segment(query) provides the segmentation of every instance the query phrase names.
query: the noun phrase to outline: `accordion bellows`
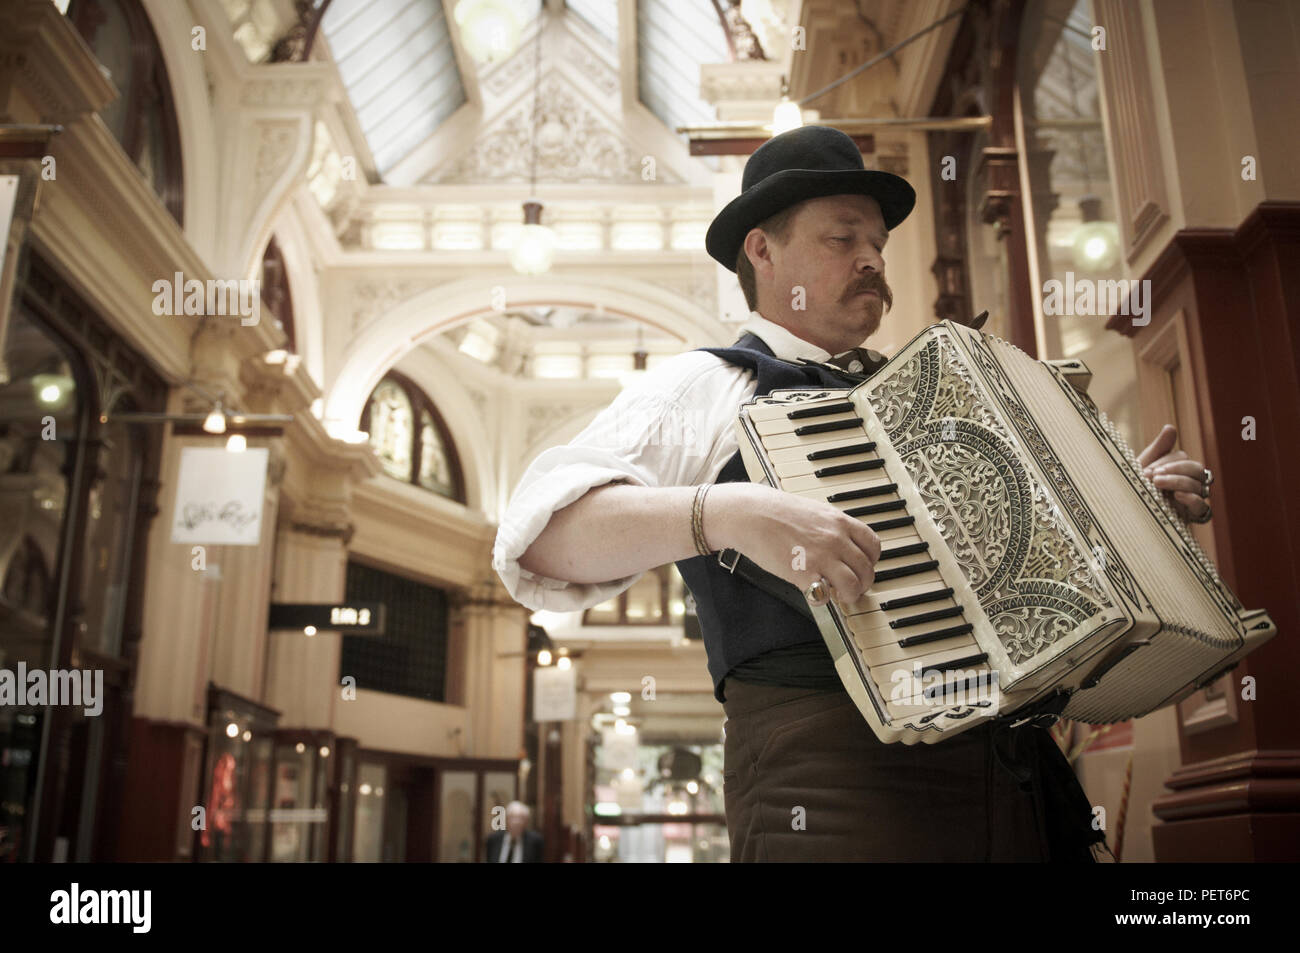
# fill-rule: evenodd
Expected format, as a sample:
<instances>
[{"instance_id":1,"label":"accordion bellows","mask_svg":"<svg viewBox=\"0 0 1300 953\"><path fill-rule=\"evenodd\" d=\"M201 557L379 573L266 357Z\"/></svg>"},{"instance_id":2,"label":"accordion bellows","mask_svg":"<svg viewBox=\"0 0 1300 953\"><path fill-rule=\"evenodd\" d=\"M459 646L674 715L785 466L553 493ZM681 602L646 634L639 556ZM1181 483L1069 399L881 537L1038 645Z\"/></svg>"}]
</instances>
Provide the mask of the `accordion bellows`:
<instances>
[{"instance_id":1,"label":"accordion bellows","mask_svg":"<svg viewBox=\"0 0 1300 953\"><path fill-rule=\"evenodd\" d=\"M741 407L739 442L749 476L789 492L827 501L868 522L883 540L873 589L854 605L833 600L813 613L847 689L880 740L934 743L995 717L1027 712L1051 700L1065 717L1095 724L1122 721L1174 703L1216 678L1276 632L1265 612L1244 610L1158 489L1142 477L1131 449L1082 391L1088 372L1080 362L1040 363L1002 340L946 321L919 334L869 380L848 391L777 391Z\"/></svg>"}]
</instances>

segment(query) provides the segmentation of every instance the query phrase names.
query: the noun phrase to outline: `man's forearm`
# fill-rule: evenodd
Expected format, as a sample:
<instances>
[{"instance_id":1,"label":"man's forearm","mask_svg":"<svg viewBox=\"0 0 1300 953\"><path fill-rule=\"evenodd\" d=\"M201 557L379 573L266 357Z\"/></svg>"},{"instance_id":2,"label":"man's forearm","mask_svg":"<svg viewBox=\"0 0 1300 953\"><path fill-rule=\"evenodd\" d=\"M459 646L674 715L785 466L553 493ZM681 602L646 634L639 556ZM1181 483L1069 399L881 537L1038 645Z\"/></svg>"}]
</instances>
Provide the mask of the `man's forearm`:
<instances>
[{"instance_id":1,"label":"man's forearm","mask_svg":"<svg viewBox=\"0 0 1300 953\"><path fill-rule=\"evenodd\" d=\"M529 572L578 584L602 583L631 576L696 554L690 519L696 487L651 488L624 484L609 484L594 488L572 504L554 513L546 527L519 559L519 565ZM724 497L723 487L713 487L706 498L706 516L713 512L714 496ZM706 537L712 547L722 547L714 538L712 521L705 521Z\"/></svg>"}]
</instances>

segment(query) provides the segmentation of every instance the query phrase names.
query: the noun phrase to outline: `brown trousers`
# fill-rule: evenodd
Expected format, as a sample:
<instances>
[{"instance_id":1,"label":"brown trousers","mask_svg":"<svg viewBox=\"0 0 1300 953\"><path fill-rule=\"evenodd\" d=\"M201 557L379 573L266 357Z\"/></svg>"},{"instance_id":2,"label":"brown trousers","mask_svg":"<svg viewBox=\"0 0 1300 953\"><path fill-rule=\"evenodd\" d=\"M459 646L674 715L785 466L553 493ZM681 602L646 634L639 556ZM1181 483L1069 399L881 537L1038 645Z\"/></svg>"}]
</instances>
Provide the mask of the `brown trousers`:
<instances>
[{"instance_id":1,"label":"brown trousers","mask_svg":"<svg viewBox=\"0 0 1300 953\"><path fill-rule=\"evenodd\" d=\"M845 692L752 685L728 679L725 684L724 798L732 861L891 861L1045 861L1048 853L1045 830L1034 795L1023 790L994 757L991 729L974 728L939 744L881 744Z\"/></svg>"}]
</instances>

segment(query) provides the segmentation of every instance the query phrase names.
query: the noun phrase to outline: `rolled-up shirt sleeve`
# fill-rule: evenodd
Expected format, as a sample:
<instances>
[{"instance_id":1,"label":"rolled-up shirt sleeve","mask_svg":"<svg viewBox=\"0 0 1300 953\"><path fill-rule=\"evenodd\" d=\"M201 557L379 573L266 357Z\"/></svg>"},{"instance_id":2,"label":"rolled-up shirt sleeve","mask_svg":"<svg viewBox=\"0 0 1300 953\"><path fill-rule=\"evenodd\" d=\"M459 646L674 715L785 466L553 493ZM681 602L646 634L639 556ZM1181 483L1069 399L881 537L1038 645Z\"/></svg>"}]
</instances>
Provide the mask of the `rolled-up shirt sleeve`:
<instances>
[{"instance_id":1,"label":"rolled-up shirt sleeve","mask_svg":"<svg viewBox=\"0 0 1300 953\"><path fill-rule=\"evenodd\" d=\"M627 388L568 445L546 449L526 468L496 535L492 564L513 598L529 608L563 612L577 611L607 601L632 585L641 574L599 583L576 583L542 576L523 569L517 561L548 524L552 515L599 486L619 482L648 487L688 486L714 477L735 450L733 426L738 405L753 388L752 377L713 356L700 352L687 352L651 371L639 383Z\"/></svg>"}]
</instances>

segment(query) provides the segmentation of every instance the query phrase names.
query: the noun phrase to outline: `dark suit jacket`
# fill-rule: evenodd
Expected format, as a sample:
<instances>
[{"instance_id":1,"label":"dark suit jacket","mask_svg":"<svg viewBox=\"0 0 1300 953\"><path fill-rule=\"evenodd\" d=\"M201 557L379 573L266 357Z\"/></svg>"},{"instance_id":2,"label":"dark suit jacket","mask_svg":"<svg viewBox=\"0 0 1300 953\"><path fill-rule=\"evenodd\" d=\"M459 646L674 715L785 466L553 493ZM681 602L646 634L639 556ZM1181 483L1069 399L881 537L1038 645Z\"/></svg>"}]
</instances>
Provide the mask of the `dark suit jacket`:
<instances>
[{"instance_id":1,"label":"dark suit jacket","mask_svg":"<svg viewBox=\"0 0 1300 953\"><path fill-rule=\"evenodd\" d=\"M536 831L528 830L523 833L523 841L522 862L527 863L542 863L544 838ZM506 831L496 831L487 836L484 861L491 863L498 863L502 849L502 839L508 835Z\"/></svg>"}]
</instances>

